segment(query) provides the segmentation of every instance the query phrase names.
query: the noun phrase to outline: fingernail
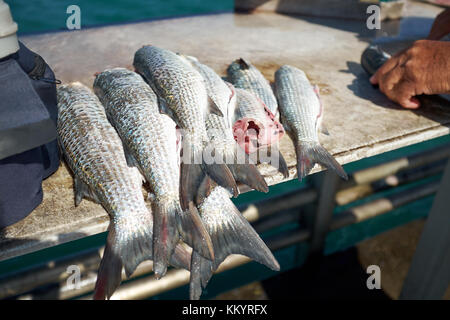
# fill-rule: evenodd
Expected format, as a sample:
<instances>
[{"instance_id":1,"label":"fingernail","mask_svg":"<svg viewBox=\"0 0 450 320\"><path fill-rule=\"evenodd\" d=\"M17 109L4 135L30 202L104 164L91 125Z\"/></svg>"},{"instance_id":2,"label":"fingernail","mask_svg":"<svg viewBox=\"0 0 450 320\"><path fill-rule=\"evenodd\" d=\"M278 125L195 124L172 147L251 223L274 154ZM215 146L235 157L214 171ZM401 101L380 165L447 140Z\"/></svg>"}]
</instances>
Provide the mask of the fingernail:
<instances>
[{"instance_id":1,"label":"fingernail","mask_svg":"<svg viewBox=\"0 0 450 320\"><path fill-rule=\"evenodd\" d=\"M412 98L410 99L411 105L412 106L415 108L418 108L420 105L420 101L416 98Z\"/></svg>"},{"instance_id":2,"label":"fingernail","mask_svg":"<svg viewBox=\"0 0 450 320\"><path fill-rule=\"evenodd\" d=\"M375 76L374 75L370 77L369 81L373 84L375 84Z\"/></svg>"},{"instance_id":3,"label":"fingernail","mask_svg":"<svg viewBox=\"0 0 450 320\"><path fill-rule=\"evenodd\" d=\"M412 98L406 101L405 101L403 106L406 108L411 109L416 109L420 107L420 103L418 99L416 98Z\"/></svg>"}]
</instances>

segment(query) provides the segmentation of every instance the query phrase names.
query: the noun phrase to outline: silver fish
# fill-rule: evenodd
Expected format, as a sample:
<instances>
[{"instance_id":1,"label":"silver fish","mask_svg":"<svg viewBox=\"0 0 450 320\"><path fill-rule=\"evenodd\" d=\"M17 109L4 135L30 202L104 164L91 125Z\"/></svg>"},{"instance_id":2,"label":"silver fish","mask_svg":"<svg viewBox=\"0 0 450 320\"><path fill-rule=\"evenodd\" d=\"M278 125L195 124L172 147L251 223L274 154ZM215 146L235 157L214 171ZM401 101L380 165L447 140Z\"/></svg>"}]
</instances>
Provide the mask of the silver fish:
<instances>
[{"instance_id":1,"label":"silver fish","mask_svg":"<svg viewBox=\"0 0 450 320\"><path fill-rule=\"evenodd\" d=\"M109 120L116 130L123 141L129 164L137 166L151 187L154 219L153 240L154 272L157 277L163 276L166 272L170 257L179 240L178 226L185 241L195 249L211 259L213 257L211 241L196 211L184 214L179 203L179 180L178 157L176 146L176 125L168 116L160 113L156 96L152 90L138 74L123 68L117 68L104 71L96 76L94 83L94 90L105 108Z\"/></svg>"},{"instance_id":2,"label":"silver fish","mask_svg":"<svg viewBox=\"0 0 450 320\"><path fill-rule=\"evenodd\" d=\"M319 144L318 131L320 129L323 116L323 110L321 102L318 95L318 89L313 87L303 71L291 66L285 65L275 72L276 94L279 102L281 119L284 126L291 136L294 143L297 156L297 168L299 181L305 177L315 165L317 163L334 170L342 178L347 179L347 175L339 163Z\"/></svg>"},{"instance_id":3,"label":"silver fish","mask_svg":"<svg viewBox=\"0 0 450 320\"><path fill-rule=\"evenodd\" d=\"M216 186L208 197L202 201L198 208L204 223L211 237L215 253L215 257L214 261L207 260L194 251L192 254L191 266L190 289L190 299L199 299L202 292L202 288L205 288L213 274L229 254L242 254L262 264L275 271L279 271L280 267L277 261L269 249L249 223L242 215L230 199L231 194L222 187Z\"/></svg>"},{"instance_id":4,"label":"silver fish","mask_svg":"<svg viewBox=\"0 0 450 320\"><path fill-rule=\"evenodd\" d=\"M247 61L241 58L231 63L227 70L227 79L237 88L245 89L253 93L261 99L275 117L278 118L278 106L277 101L270 84L268 81L257 68Z\"/></svg>"},{"instance_id":5,"label":"silver fish","mask_svg":"<svg viewBox=\"0 0 450 320\"><path fill-rule=\"evenodd\" d=\"M289 172L287 164L277 145L285 133L283 126L277 121L259 98L252 93L244 89L235 88L237 100L236 108L234 114L233 135L239 145L249 154L257 154L260 162L269 162L281 172L284 177L289 177Z\"/></svg>"},{"instance_id":6,"label":"silver fish","mask_svg":"<svg viewBox=\"0 0 450 320\"><path fill-rule=\"evenodd\" d=\"M234 138L231 123L231 119L236 108L236 97L234 87L230 84L225 82L209 67L199 62L196 58L188 56L182 56L190 62L200 73L204 78L206 87L209 95L215 102L217 106L221 109L225 116L221 116L211 113L206 116L206 122L205 122L211 149L215 150L215 155L218 159L216 160L225 162L236 180L247 185L256 190L263 192L268 192L268 186L256 167L242 149L239 148Z\"/></svg>"},{"instance_id":7,"label":"silver fish","mask_svg":"<svg viewBox=\"0 0 450 320\"><path fill-rule=\"evenodd\" d=\"M228 121L228 122L231 127L232 116L232 112L229 111L229 106L235 104L235 98L233 88L228 84L212 69L208 66L199 62L197 58L191 56L181 55L180 56L188 61L200 74L203 77L208 95L221 112L223 114L223 118Z\"/></svg>"},{"instance_id":8,"label":"silver fish","mask_svg":"<svg viewBox=\"0 0 450 320\"><path fill-rule=\"evenodd\" d=\"M90 198L102 205L111 217L106 246L99 270L95 291L94 298L99 299L109 298L121 282L122 265L125 269L127 276L131 275L139 263L147 259L152 259L152 241L153 220L150 210L146 207L142 191L142 181L139 172L135 169L128 167L120 138L108 121L103 107L95 95L86 87L80 83L59 86L57 93L59 114L57 126L58 134L58 140L66 160L75 177L75 205L79 204L84 197ZM176 250L172 260L173 265L189 268L188 252L181 247Z\"/></svg>"},{"instance_id":9,"label":"silver fish","mask_svg":"<svg viewBox=\"0 0 450 320\"><path fill-rule=\"evenodd\" d=\"M220 185L234 191L234 196L238 195L237 185L228 167L222 163L207 163L203 153L209 142L205 126L205 114L210 110L224 116L214 103L209 103L207 92L202 76L188 63L173 52L153 46L146 46L136 51L133 63L138 73L144 76L158 97L160 108L171 117L183 131L183 157L181 165L180 192L180 199L181 205L184 210L192 206L205 173Z\"/></svg>"}]
</instances>

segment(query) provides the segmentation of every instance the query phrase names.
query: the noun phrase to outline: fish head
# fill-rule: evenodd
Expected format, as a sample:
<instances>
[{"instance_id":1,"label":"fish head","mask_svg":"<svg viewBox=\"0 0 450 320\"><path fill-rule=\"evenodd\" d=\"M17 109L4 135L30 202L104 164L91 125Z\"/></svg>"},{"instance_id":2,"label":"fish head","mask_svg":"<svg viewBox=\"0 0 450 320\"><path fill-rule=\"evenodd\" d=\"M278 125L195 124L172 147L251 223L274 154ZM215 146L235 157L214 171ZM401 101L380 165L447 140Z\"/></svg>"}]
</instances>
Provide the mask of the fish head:
<instances>
[{"instance_id":1,"label":"fish head","mask_svg":"<svg viewBox=\"0 0 450 320\"><path fill-rule=\"evenodd\" d=\"M236 141L240 147L244 149L247 154L250 154L255 152L261 147L269 145L279 140L284 133L284 130L279 122L271 122L263 123L253 118L243 118L236 121L233 126L233 134Z\"/></svg>"},{"instance_id":2,"label":"fish head","mask_svg":"<svg viewBox=\"0 0 450 320\"><path fill-rule=\"evenodd\" d=\"M255 152L260 146L259 137L264 128L263 124L257 120L253 118L243 118L238 120L234 123L232 128L234 137L239 146L244 149L247 154Z\"/></svg>"},{"instance_id":3,"label":"fish head","mask_svg":"<svg viewBox=\"0 0 450 320\"><path fill-rule=\"evenodd\" d=\"M95 93L100 100L108 93L108 91L115 87L110 84L119 81L126 81L127 78L135 75L133 71L125 68L114 68L112 69L107 69L102 72L98 72L94 74L95 76L93 87Z\"/></svg>"},{"instance_id":4,"label":"fish head","mask_svg":"<svg viewBox=\"0 0 450 320\"><path fill-rule=\"evenodd\" d=\"M266 130L264 131L265 135L266 136L259 138L264 141L266 145L269 145L273 143L277 142L282 138L285 133L284 127L282 125L276 118L275 116L261 99L257 97L257 98L262 106L263 106L266 117Z\"/></svg>"},{"instance_id":5,"label":"fish head","mask_svg":"<svg viewBox=\"0 0 450 320\"><path fill-rule=\"evenodd\" d=\"M270 145L279 141L284 135L285 131L282 125L262 101L256 97L262 108L264 108L264 117L260 119L245 117L237 120L233 125L233 134L236 141L245 151L248 155L256 151L261 147Z\"/></svg>"},{"instance_id":6,"label":"fish head","mask_svg":"<svg viewBox=\"0 0 450 320\"><path fill-rule=\"evenodd\" d=\"M247 73L251 66L251 65L244 60L244 59L241 58L234 61L228 66L227 71L228 77L235 78L237 79L242 77Z\"/></svg>"}]
</instances>

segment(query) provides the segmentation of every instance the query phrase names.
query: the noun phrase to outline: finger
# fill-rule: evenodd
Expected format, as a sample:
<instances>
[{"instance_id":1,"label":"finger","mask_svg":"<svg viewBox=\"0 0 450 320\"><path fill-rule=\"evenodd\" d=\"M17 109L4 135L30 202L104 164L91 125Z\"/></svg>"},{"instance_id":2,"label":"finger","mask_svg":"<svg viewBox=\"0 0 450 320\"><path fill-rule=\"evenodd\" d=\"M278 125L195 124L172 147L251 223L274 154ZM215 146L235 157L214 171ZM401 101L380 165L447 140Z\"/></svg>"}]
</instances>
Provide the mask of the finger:
<instances>
[{"instance_id":1,"label":"finger","mask_svg":"<svg viewBox=\"0 0 450 320\"><path fill-rule=\"evenodd\" d=\"M412 97L408 99L403 99L398 103L403 107L409 109L416 109L420 107L420 103L418 99L416 98Z\"/></svg>"},{"instance_id":2,"label":"finger","mask_svg":"<svg viewBox=\"0 0 450 320\"><path fill-rule=\"evenodd\" d=\"M384 76L383 75L391 70L397 65L398 61L397 62L398 58L396 57L392 57L384 63L370 79L370 82L375 85L380 83L380 79Z\"/></svg>"},{"instance_id":3,"label":"finger","mask_svg":"<svg viewBox=\"0 0 450 320\"><path fill-rule=\"evenodd\" d=\"M421 105L417 98L413 97L416 95L415 86L414 82L406 81L401 81L396 84L392 90L387 93L388 97L392 100L400 104L402 107L410 109L416 109Z\"/></svg>"},{"instance_id":4,"label":"finger","mask_svg":"<svg viewBox=\"0 0 450 320\"><path fill-rule=\"evenodd\" d=\"M397 58L401 56L403 56L404 53L409 49L411 48L409 47L407 47L403 49L394 54L392 57Z\"/></svg>"},{"instance_id":5,"label":"finger","mask_svg":"<svg viewBox=\"0 0 450 320\"><path fill-rule=\"evenodd\" d=\"M404 74L404 68L398 65L395 67L390 71L383 75L381 79L380 80L380 89L383 93L387 94L388 92L392 91L396 84L403 78Z\"/></svg>"},{"instance_id":6,"label":"finger","mask_svg":"<svg viewBox=\"0 0 450 320\"><path fill-rule=\"evenodd\" d=\"M420 102L418 98L414 97L410 98L410 99L407 106L406 104L405 107L406 108L416 109L420 107Z\"/></svg>"}]
</instances>

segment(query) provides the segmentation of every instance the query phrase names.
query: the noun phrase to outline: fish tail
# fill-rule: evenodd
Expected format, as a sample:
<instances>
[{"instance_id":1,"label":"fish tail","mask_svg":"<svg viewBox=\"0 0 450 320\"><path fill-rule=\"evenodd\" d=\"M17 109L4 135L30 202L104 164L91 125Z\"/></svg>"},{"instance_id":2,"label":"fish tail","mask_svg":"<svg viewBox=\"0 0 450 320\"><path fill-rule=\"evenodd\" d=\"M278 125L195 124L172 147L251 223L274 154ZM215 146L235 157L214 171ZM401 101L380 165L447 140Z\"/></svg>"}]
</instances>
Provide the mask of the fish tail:
<instances>
[{"instance_id":1,"label":"fish tail","mask_svg":"<svg viewBox=\"0 0 450 320\"><path fill-rule=\"evenodd\" d=\"M182 162L180 168L180 202L182 210L189 210L190 203L192 203L197 195L198 190L205 176L202 164L188 163Z\"/></svg>"},{"instance_id":2,"label":"fish tail","mask_svg":"<svg viewBox=\"0 0 450 320\"><path fill-rule=\"evenodd\" d=\"M277 144L272 144L262 147L260 147L258 151L258 157L259 161L263 163L266 162L270 164L278 170L285 178L289 178L289 169L287 163L279 149Z\"/></svg>"},{"instance_id":3,"label":"fish tail","mask_svg":"<svg viewBox=\"0 0 450 320\"><path fill-rule=\"evenodd\" d=\"M233 154L226 156L227 159L231 158L234 161L230 163L227 162L229 168L235 179L235 180L247 185L253 189L262 192L266 193L269 191L268 186L263 177L260 173L257 168L254 164L250 162L249 156L235 143L234 148L229 151Z\"/></svg>"},{"instance_id":4,"label":"fish tail","mask_svg":"<svg viewBox=\"0 0 450 320\"><path fill-rule=\"evenodd\" d=\"M205 288L213 273L229 254L242 254L262 264L275 271L279 271L280 267L277 261L269 249L249 223L242 215L227 196L227 191L223 189L219 190L216 189L212 192L223 192L223 201L227 203L226 209L219 214L206 210L202 212L202 219L211 237L215 255L213 261L208 260L193 251L191 263L190 294L190 299L199 299L203 288Z\"/></svg>"},{"instance_id":5,"label":"fish tail","mask_svg":"<svg viewBox=\"0 0 450 320\"><path fill-rule=\"evenodd\" d=\"M171 265L176 268L180 269L184 269L189 271L191 268L191 262L192 248L188 246L184 243L180 242L175 248L174 253L171 257L170 262Z\"/></svg>"},{"instance_id":6,"label":"fish tail","mask_svg":"<svg viewBox=\"0 0 450 320\"><path fill-rule=\"evenodd\" d=\"M180 210L177 216L178 219L179 231L184 241L189 245L197 252L204 257L208 259L213 260L214 256L213 246L209 235L201 219L196 207L190 202L190 208L184 212Z\"/></svg>"},{"instance_id":7,"label":"fish tail","mask_svg":"<svg viewBox=\"0 0 450 320\"><path fill-rule=\"evenodd\" d=\"M346 180L349 178L346 173L342 167L334 158L330 153L317 142L303 142L301 141L296 144L297 164L298 179L301 181L303 178L307 176L316 163L318 163L328 168L333 170L342 178Z\"/></svg>"},{"instance_id":8,"label":"fish tail","mask_svg":"<svg viewBox=\"0 0 450 320\"><path fill-rule=\"evenodd\" d=\"M239 195L239 191L235 180L232 173L226 164L227 163L215 163L217 162L209 163L205 162L205 158L203 158L203 167L207 175L220 186L230 191L235 198ZM212 151L215 152L215 150Z\"/></svg>"},{"instance_id":9,"label":"fish tail","mask_svg":"<svg viewBox=\"0 0 450 320\"><path fill-rule=\"evenodd\" d=\"M178 201L155 201L153 213L154 215L153 238L153 270L157 278L164 276L166 272L172 255L179 240L179 235L177 225L177 218L178 214L181 210Z\"/></svg>"},{"instance_id":10,"label":"fish tail","mask_svg":"<svg viewBox=\"0 0 450 320\"><path fill-rule=\"evenodd\" d=\"M202 294L202 290L206 287L214 272L213 267L213 261L204 258L197 252L193 251L191 259L190 280L189 296L190 300L199 300Z\"/></svg>"},{"instance_id":11,"label":"fish tail","mask_svg":"<svg viewBox=\"0 0 450 320\"><path fill-rule=\"evenodd\" d=\"M180 171L180 202L182 210L188 210L190 205L202 190L198 190L204 180L205 174L209 176L214 181L219 185L231 191L236 198L239 193L234 177L225 163L219 163L212 158L206 158L206 151L210 151L215 152L215 149L209 150L196 148L186 140L184 142L182 159ZM205 196L200 194L200 197L207 197Z\"/></svg>"},{"instance_id":12,"label":"fish tail","mask_svg":"<svg viewBox=\"0 0 450 320\"><path fill-rule=\"evenodd\" d=\"M99 300L109 299L121 282L122 276L122 267L125 267L126 276L129 277L140 263L145 260L152 258L152 229L153 227L151 222L146 224L142 223L138 224L124 219L116 222L111 222L109 226L109 230L104 253L100 265L94 292L94 299ZM130 230L130 224L134 226Z\"/></svg>"}]
</instances>

